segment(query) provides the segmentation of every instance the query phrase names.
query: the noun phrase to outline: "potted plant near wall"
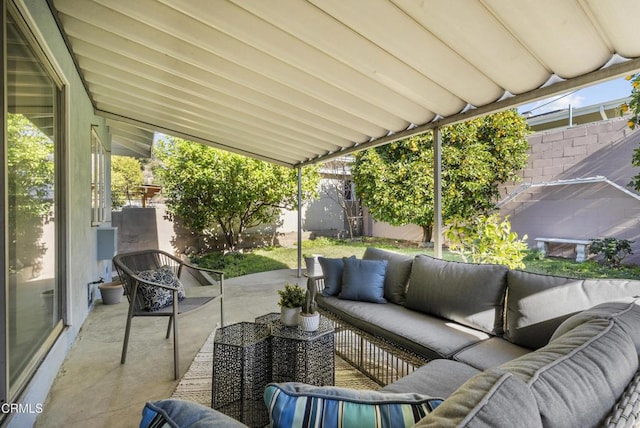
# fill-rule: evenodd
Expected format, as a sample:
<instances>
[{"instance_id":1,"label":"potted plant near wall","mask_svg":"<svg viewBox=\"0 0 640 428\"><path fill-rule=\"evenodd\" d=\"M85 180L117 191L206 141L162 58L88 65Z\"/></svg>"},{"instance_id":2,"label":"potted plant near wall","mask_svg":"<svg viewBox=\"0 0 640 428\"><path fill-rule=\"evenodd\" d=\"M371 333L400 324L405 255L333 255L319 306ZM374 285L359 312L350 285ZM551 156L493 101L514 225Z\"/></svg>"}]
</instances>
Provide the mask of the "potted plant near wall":
<instances>
[{"instance_id":1,"label":"potted plant near wall","mask_svg":"<svg viewBox=\"0 0 640 428\"><path fill-rule=\"evenodd\" d=\"M284 325L292 327L298 325L298 315L302 306L305 302L305 291L297 284L292 284L286 283L284 289L278 291L280 298L279 304L281 308L281 321Z\"/></svg>"},{"instance_id":2,"label":"potted plant near wall","mask_svg":"<svg viewBox=\"0 0 640 428\"><path fill-rule=\"evenodd\" d=\"M312 332L317 330L319 326L320 315L317 309L317 304L311 292L308 289L305 294L305 302L300 313L298 317L298 324L301 330L309 332Z\"/></svg>"}]
</instances>

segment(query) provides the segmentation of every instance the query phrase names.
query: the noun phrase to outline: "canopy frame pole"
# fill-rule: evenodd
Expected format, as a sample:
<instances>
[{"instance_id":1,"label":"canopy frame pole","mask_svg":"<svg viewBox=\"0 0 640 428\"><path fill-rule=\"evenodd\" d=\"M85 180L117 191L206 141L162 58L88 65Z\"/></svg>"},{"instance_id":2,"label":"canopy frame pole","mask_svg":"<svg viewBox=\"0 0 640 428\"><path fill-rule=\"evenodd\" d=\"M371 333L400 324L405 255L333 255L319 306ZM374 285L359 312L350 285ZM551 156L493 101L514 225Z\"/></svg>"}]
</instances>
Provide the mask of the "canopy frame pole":
<instances>
[{"instance_id":1,"label":"canopy frame pole","mask_svg":"<svg viewBox=\"0 0 640 428\"><path fill-rule=\"evenodd\" d=\"M302 277L302 166L297 166L297 205L298 209L297 216L297 221L298 225L297 230L297 277L300 278Z\"/></svg>"},{"instance_id":2,"label":"canopy frame pole","mask_svg":"<svg viewBox=\"0 0 640 428\"><path fill-rule=\"evenodd\" d=\"M434 184L434 211L433 230L434 252L434 257L442 259L442 175L442 143L440 127L435 127L433 131L434 157L434 168L433 172Z\"/></svg>"}]
</instances>

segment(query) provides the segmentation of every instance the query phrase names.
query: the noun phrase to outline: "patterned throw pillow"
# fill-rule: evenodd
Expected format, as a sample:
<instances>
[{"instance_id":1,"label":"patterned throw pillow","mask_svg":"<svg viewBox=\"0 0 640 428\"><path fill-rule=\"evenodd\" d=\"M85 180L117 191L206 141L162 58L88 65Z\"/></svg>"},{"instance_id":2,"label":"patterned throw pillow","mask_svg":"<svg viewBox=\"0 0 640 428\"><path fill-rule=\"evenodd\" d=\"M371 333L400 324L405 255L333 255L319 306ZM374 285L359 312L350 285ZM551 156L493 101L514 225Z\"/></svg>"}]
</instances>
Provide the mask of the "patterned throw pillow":
<instances>
[{"instance_id":1,"label":"patterned throw pillow","mask_svg":"<svg viewBox=\"0 0 640 428\"><path fill-rule=\"evenodd\" d=\"M145 309L151 311L156 311L167 306L172 305L173 301L173 292L170 290L151 286L144 284L140 284L139 290L145 304ZM138 275L141 279L173 287L178 289L178 299L182 301L185 297L184 287L171 268L166 265L156 270L140 271Z\"/></svg>"},{"instance_id":2,"label":"patterned throw pillow","mask_svg":"<svg viewBox=\"0 0 640 428\"><path fill-rule=\"evenodd\" d=\"M290 382L292 383L269 384L266 388L264 395L273 428L301 428L321 426L326 427L358 428L377 427L392 428L411 427L437 407L444 400L422 395L409 393L391 393L375 391L357 390L334 387L319 387L306 384Z\"/></svg>"}]
</instances>

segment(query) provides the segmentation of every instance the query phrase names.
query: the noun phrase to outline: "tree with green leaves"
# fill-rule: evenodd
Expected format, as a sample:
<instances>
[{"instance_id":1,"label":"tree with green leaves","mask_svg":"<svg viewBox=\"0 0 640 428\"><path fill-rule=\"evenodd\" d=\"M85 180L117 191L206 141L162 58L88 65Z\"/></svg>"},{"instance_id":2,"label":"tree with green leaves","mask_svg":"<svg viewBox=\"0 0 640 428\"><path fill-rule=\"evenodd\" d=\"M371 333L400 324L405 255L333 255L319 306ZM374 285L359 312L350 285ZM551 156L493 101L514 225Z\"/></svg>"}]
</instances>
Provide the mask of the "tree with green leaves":
<instances>
[{"instance_id":1,"label":"tree with green leaves","mask_svg":"<svg viewBox=\"0 0 640 428\"><path fill-rule=\"evenodd\" d=\"M178 138L168 137L157 144L155 151L162 164L158 170L164 183L164 193L170 213L181 218L185 225L193 231L200 233L217 229L222 233L228 250L235 250L240 242L242 234L248 228L273 222L279 219L281 209L297 209L297 170L242 156ZM304 167L302 177L303 201L316 196L319 177L318 167Z\"/></svg>"},{"instance_id":2,"label":"tree with green leaves","mask_svg":"<svg viewBox=\"0 0 640 428\"><path fill-rule=\"evenodd\" d=\"M129 156L123 156L113 155L111 158L111 196L112 208L119 208L125 205L128 200L131 204L131 197L136 197L141 195L140 191L140 187L143 183L142 163L137 159Z\"/></svg>"},{"instance_id":3,"label":"tree with green leaves","mask_svg":"<svg viewBox=\"0 0 640 428\"><path fill-rule=\"evenodd\" d=\"M525 119L513 109L442 128L442 213L444 221L456 217L466 219L492 211L500 195L499 184L519 179L517 173L527 165L528 149L527 135L528 129ZM423 228L423 242L431 241L434 213L434 181L433 177L434 159L433 134L429 132L357 153L353 169L353 176L359 196L374 218L395 225L415 224Z\"/></svg>"},{"instance_id":4,"label":"tree with green leaves","mask_svg":"<svg viewBox=\"0 0 640 428\"><path fill-rule=\"evenodd\" d=\"M630 81L632 87L630 97L630 101L621 105L620 108L620 114L623 115L632 114L627 123L628 127L633 130L640 125L640 72L632 75L626 76L626 80ZM632 160L632 165L636 167L640 167L640 148L636 148L633 153ZM638 174L633 177L629 185L633 187L635 190L640 192L640 174Z\"/></svg>"},{"instance_id":5,"label":"tree with green leaves","mask_svg":"<svg viewBox=\"0 0 640 428\"><path fill-rule=\"evenodd\" d=\"M7 118L8 224L8 239L11 250L9 265L12 272L27 266L38 267L41 259L47 249L41 241L44 225L53 217L53 205L52 192L54 188L54 145L52 140L26 117L21 114L8 113Z\"/></svg>"}]
</instances>

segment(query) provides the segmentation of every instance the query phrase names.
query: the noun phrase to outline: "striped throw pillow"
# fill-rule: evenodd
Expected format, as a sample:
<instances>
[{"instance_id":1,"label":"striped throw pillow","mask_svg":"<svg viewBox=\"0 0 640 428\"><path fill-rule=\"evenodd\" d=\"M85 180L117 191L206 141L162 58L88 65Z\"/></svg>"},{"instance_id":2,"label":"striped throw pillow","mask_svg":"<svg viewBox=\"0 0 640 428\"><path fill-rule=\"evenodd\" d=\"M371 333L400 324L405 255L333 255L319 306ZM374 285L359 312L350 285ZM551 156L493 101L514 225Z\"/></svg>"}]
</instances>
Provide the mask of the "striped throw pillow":
<instances>
[{"instance_id":1,"label":"striped throw pillow","mask_svg":"<svg viewBox=\"0 0 640 428\"><path fill-rule=\"evenodd\" d=\"M333 427L352 428L387 428L410 427L414 425L439 405L444 400L423 395L408 393L390 393L349 389L334 387L320 387L299 383L270 383L265 390L264 396L273 428L301 428L321 426L327 428Z\"/></svg>"}]
</instances>

